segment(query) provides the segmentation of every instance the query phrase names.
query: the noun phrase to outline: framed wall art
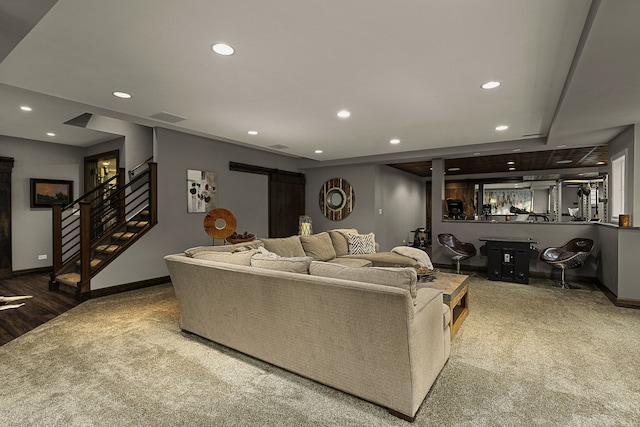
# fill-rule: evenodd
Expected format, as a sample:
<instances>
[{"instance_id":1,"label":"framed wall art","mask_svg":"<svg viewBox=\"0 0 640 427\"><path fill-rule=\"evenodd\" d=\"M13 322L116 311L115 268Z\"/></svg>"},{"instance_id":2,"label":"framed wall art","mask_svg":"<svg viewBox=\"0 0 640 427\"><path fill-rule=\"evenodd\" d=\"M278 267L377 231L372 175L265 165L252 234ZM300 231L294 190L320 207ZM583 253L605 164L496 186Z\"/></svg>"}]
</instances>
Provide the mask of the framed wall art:
<instances>
[{"instance_id":1,"label":"framed wall art","mask_svg":"<svg viewBox=\"0 0 640 427\"><path fill-rule=\"evenodd\" d=\"M69 205L73 200L73 181L44 179L30 178L31 187L30 208L44 208L49 207L54 204Z\"/></svg>"},{"instance_id":2,"label":"framed wall art","mask_svg":"<svg viewBox=\"0 0 640 427\"><path fill-rule=\"evenodd\" d=\"M211 172L196 170L187 170L187 209L189 213L203 213L208 212L216 208L217 203L216 172Z\"/></svg>"},{"instance_id":3,"label":"framed wall art","mask_svg":"<svg viewBox=\"0 0 640 427\"><path fill-rule=\"evenodd\" d=\"M491 204L491 215L510 215L510 210L511 206L524 210L528 212L532 212L533 206L533 190L527 189L507 189L503 190L484 190L483 204Z\"/></svg>"}]
</instances>

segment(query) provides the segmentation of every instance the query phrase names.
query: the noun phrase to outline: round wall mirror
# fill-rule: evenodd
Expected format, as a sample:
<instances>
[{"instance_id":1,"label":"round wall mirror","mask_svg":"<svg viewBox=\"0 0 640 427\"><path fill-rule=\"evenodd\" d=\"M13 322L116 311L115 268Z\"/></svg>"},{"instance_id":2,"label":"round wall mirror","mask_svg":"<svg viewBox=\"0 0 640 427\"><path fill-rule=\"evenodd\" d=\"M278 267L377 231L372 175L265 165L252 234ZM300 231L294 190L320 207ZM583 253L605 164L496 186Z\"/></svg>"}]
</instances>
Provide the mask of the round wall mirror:
<instances>
[{"instance_id":1,"label":"round wall mirror","mask_svg":"<svg viewBox=\"0 0 640 427\"><path fill-rule=\"evenodd\" d=\"M343 208L346 202L346 197L345 192L338 188L333 188L327 193L326 202L328 208L334 210L339 210Z\"/></svg>"},{"instance_id":2,"label":"round wall mirror","mask_svg":"<svg viewBox=\"0 0 640 427\"><path fill-rule=\"evenodd\" d=\"M339 178L334 178L325 182L320 192L319 199L320 208L324 216L332 220L340 220L346 218L353 210L355 198L353 188L346 180Z\"/></svg>"}]
</instances>

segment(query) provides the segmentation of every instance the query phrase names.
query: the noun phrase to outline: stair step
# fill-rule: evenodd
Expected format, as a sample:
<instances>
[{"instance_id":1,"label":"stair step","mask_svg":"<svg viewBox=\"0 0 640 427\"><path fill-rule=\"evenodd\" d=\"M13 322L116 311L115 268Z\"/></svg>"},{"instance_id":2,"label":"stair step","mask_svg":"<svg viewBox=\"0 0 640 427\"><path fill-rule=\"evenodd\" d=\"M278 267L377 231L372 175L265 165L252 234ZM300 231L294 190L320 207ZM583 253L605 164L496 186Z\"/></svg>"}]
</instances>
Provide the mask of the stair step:
<instances>
[{"instance_id":1,"label":"stair step","mask_svg":"<svg viewBox=\"0 0 640 427\"><path fill-rule=\"evenodd\" d=\"M95 248L97 252L105 254L111 254L117 250L120 246L118 245L108 245L104 244L106 245L100 245Z\"/></svg>"},{"instance_id":2,"label":"stair step","mask_svg":"<svg viewBox=\"0 0 640 427\"><path fill-rule=\"evenodd\" d=\"M140 220L132 220L126 223L128 227L132 227L141 228L146 226L150 223L148 221Z\"/></svg>"},{"instance_id":3,"label":"stair step","mask_svg":"<svg viewBox=\"0 0 640 427\"><path fill-rule=\"evenodd\" d=\"M127 240L132 238L135 234L136 233L130 232L117 232L112 235L112 238L115 240Z\"/></svg>"},{"instance_id":4,"label":"stair step","mask_svg":"<svg viewBox=\"0 0 640 427\"><path fill-rule=\"evenodd\" d=\"M100 264L101 260L99 259L93 258L95 259L91 259L90 263L90 267L93 268ZM79 269L81 264L81 263L78 259L78 261L76 261L76 265Z\"/></svg>"},{"instance_id":5,"label":"stair step","mask_svg":"<svg viewBox=\"0 0 640 427\"><path fill-rule=\"evenodd\" d=\"M67 285L67 286L71 286L75 288L77 287L77 283L81 280L81 278L80 274L76 273L67 273L56 276L56 282Z\"/></svg>"},{"instance_id":6,"label":"stair step","mask_svg":"<svg viewBox=\"0 0 640 427\"><path fill-rule=\"evenodd\" d=\"M127 222L126 231L136 233L141 231L141 230L149 225L149 221L138 220L140 221L134 220L132 220Z\"/></svg>"}]
</instances>

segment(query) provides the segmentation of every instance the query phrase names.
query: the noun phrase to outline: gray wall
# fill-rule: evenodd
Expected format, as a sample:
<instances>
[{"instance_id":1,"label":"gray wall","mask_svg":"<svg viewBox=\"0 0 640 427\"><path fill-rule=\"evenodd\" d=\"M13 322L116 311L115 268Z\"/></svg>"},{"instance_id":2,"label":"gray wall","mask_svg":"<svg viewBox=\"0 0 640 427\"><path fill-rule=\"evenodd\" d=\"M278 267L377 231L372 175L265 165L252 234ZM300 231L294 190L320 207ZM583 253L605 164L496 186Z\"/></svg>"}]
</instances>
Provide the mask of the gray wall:
<instances>
[{"instance_id":1,"label":"gray wall","mask_svg":"<svg viewBox=\"0 0 640 427\"><path fill-rule=\"evenodd\" d=\"M129 170L142 162L147 160L153 154L153 129L149 127L139 125L120 120L98 115L93 115L86 126L89 129L97 130L102 132L111 133L115 136L124 136L124 141L120 153L120 163L119 167ZM88 155L103 153L110 150L104 149L110 144L107 144L102 147L88 149ZM110 148L112 150L117 148Z\"/></svg>"},{"instance_id":2,"label":"gray wall","mask_svg":"<svg viewBox=\"0 0 640 427\"><path fill-rule=\"evenodd\" d=\"M306 191L305 214L312 217L314 234L336 228L355 228L364 233L375 232L375 195L374 191L375 181L375 166L371 165L347 167L339 166L334 167L307 169L303 171L306 179ZM321 212L319 202L319 194L324 182L332 178L343 178L353 186L355 201L353 212L343 220L333 221L326 218Z\"/></svg>"},{"instance_id":3,"label":"gray wall","mask_svg":"<svg viewBox=\"0 0 640 427\"><path fill-rule=\"evenodd\" d=\"M597 274L598 279L610 290L616 295L619 295L618 272L619 249L618 244L618 228L614 226L604 226L596 227L597 234L596 235L601 248L599 261L600 261Z\"/></svg>"},{"instance_id":4,"label":"gray wall","mask_svg":"<svg viewBox=\"0 0 640 427\"><path fill-rule=\"evenodd\" d=\"M636 229L632 229L620 228L618 234L618 257L617 261L618 271L617 270L618 278L617 282L618 288L617 298L640 301L640 280L638 280L638 272L635 267L638 262L638 254L640 254L640 230Z\"/></svg>"},{"instance_id":5,"label":"gray wall","mask_svg":"<svg viewBox=\"0 0 640 427\"><path fill-rule=\"evenodd\" d=\"M386 166L372 165L359 165L357 166L339 166L304 170L306 181L306 214L312 217L314 233L340 228L355 228L361 233L374 232L376 241L382 250L390 250L395 246L402 245L409 235L409 231L425 224L426 213L425 196L425 186L420 178ZM345 219L338 221L332 221L323 216L319 203L319 194L323 183L332 178L342 178L348 181L354 189L355 201L353 212Z\"/></svg>"},{"instance_id":6,"label":"gray wall","mask_svg":"<svg viewBox=\"0 0 640 427\"><path fill-rule=\"evenodd\" d=\"M154 150L158 164L159 208L158 216L159 224L129 249L126 256L120 257L92 280L92 290L168 275L162 258L167 254L182 252L186 248L199 245L211 245L213 240L204 232L203 223L206 213L187 213L187 196L186 177L187 169L214 171L217 175L218 207L229 209L236 217L239 231L248 231L264 238L268 233L268 176L229 171L229 160L266 167L298 172L296 159L164 129L156 129ZM222 240L215 243L222 244Z\"/></svg>"},{"instance_id":7,"label":"gray wall","mask_svg":"<svg viewBox=\"0 0 640 427\"><path fill-rule=\"evenodd\" d=\"M52 266L52 214L50 208L30 208L30 178L38 178L68 180L74 181L74 199L80 195L82 190L81 179L83 166L84 148L35 141L4 136L0 135L0 156L11 157L15 159L12 175L12 269L15 271ZM47 260L38 260L38 255L47 255Z\"/></svg>"},{"instance_id":8,"label":"gray wall","mask_svg":"<svg viewBox=\"0 0 640 427\"><path fill-rule=\"evenodd\" d=\"M640 188L640 173L635 175L634 171L635 167L640 167L640 155L637 160L634 155L636 146L640 146L640 136L636 130L637 124L628 128L609 143L608 156L609 154L608 172L611 176L611 158L615 157L625 150L627 151L626 164L626 176L625 203L629 214L631 214L631 221L634 226L640 226L640 218L635 218L639 215L634 215L634 211L640 213L640 206L635 205L640 203L640 198L634 198L634 188Z\"/></svg>"},{"instance_id":9,"label":"gray wall","mask_svg":"<svg viewBox=\"0 0 640 427\"><path fill-rule=\"evenodd\" d=\"M375 224L376 235L382 250L389 250L396 246L405 245L409 237L410 231L420 227L426 227L426 191L424 182L415 176L387 166L378 166L376 179ZM382 215L378 212L382 208Z\"/></svg>"}]
</instances>

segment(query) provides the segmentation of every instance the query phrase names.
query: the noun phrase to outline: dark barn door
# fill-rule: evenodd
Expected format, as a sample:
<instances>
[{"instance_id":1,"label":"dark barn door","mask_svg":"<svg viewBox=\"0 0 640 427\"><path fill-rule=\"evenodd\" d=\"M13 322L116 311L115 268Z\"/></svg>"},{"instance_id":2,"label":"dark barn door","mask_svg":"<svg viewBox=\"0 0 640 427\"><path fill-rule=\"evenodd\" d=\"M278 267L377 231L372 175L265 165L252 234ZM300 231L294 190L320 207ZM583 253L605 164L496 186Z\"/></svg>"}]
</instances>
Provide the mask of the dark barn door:
<instances>
[{"instance_id":1,"label":"dark barn door","mask_svg":"<svg viewBox=\"0 0 640 427\"><path fill-rule=\"evenodd\" d=\"M305 214L305 177L303 173L292 172L233 162L229 162L229 169L235 171L268 175L269 179L268 210L269 237L287 237L298 234L298 226L299 216Z\"/></svg>"},{"instance_id":2,"label":"dark barn door","mask_svg":"<svg viewBox=\"0 0 640 427\"><path fill-rule=\"evenodd\" d=\"M303 174L279 171L277 170L269 175L269 237L286 237L298 234L298 226L299 216L305 214L305 178Z\"/></svg>"},{"instance_id":3,"label":"dark barn door","mask_svg":"<svg viewBox=\"0 0 640 427\"><path fill-rule=\"evenodd\" d=\"M11 235L11 175L14 159L5 157L0 157L0 278L12 276L12 258Z\"/></svg>"}]
</instances>

